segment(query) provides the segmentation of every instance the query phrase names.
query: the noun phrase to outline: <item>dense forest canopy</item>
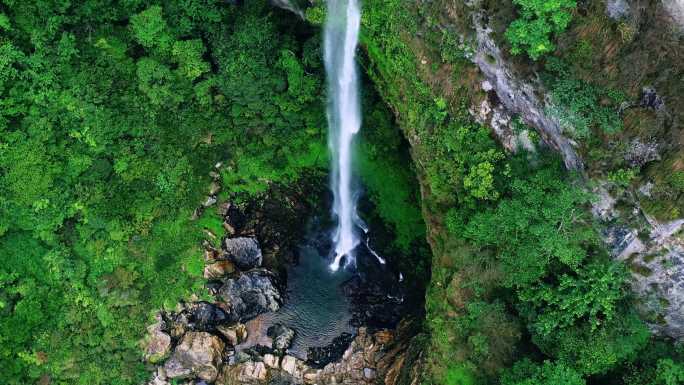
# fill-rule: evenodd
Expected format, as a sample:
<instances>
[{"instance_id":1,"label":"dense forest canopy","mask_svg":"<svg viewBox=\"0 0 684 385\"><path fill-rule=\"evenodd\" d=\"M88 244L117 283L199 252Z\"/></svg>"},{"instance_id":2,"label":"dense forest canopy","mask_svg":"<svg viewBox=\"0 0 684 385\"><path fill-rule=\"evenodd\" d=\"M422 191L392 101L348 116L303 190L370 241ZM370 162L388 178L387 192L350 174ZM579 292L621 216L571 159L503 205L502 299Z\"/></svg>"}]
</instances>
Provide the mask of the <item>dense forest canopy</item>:
<instances>
[{"instance_id":1,"label":"dense forest canopy","mask_svg":"<svg viewBox=\"0 0 684 385\"><path fill-rule=\"evenodd\" d=\"M0 154L0 254L3 262L0 271L0 383L25 384L48 374L53 383L112 384L141 383L146 375L140 360L138 342L152 311L192 293L202 293L200 235L202 229L188 219L205 192L212 164L226 159L233 163L221 177L240 194L264 191L269 183L294 182L305 170L318 170L326 164L325 119L321 97L319 38L281 16L261 0L240 7L216 1L123 2L5 1L0 6L1 85Z\"/></svg>"},{"instance_id":2,"label":"dense forest canopy","mask_svg":"<svg viewBox=\"0 0 684 385\"><path fill-rule=\"evenodd\" d=\"M324 2L309 0L304 20L263 0L233 1L205 0L32 0L1 0L0 11L0 384L143 384L150 376L142 357L141 340L157 309L172 309L179 300L208 297L203 276L202 229L221 231L221 220L210 215L192 221L193 211L206 196L210 170L221 161L222 200L254 200L273 187L324 183L327 171L325 81L319 25L325 18ZM586 7L573 0L516 0L502 2L500 12L511 14L496 35L518 66L534 68L555 107L544 113L554 114L591 164L587 173L567 171L558 155L520 118L514 127L527 133L534 148L512 152L502 146L487 125L474 119L470 102L483 96L468 83L475 77L472 49L439 28L444 6L453 14L463 12L465 2L366 0L363 9L360 66L365 72L363 98L364 126L356 165L373 207L367 220L386 224L393 237L392 249L410 256L398 263L417 278L431 269L423 260L409 258L427 237L434 255L425 302L427 315L418 329L424 384L582 385L684 385L684 352L681 346L651 333L629 287L631 266L612 258L590 209L595 200L586 176L603 175L622 194L642 172L659 173L632 165L601 148L626 140L618 136L631 128L622 107L628 92L580 76L593 52L586 41L568 47L561 38L583 7L587 19L602 0ZM684 185L681 174L665 172L666 185L657 204L655 217L674 219ZM483 1L497 10L498 2Z\"/></svg>"}]
</instances>

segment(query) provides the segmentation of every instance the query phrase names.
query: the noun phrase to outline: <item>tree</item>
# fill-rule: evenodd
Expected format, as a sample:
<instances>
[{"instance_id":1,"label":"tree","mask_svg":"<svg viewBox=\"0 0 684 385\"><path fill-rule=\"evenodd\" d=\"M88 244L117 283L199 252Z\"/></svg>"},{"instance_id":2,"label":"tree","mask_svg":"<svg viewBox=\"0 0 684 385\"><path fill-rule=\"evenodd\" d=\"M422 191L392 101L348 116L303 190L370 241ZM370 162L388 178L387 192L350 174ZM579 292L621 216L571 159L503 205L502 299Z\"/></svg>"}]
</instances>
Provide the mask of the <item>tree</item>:
<instances>
[{"instance_id":1,"label":"tree","mask_svg":"<svg viewBox=\"0 0 684 385\"><path fill-rule=\"evenodd\" d=\"M523 313L528 315L529 327L537 334L547 336L561 329L571 326L580 321L589 323L591 329L596 329L611 321L615 317L619 315L619 308L624 298L625 294L623 290L627 275L622 266L612 261L596 261L581 267L576 274L562 274L554 284L539 282L523 288L517 294L522 303Z\"/></svg>"},{"instance_id":2,"label":"tree","mask_svg":"<svg viewBox=\"0 0 684 385\"><path fill-rule=\"evenodd\" d=\"M553 162L534 171L528 175L519 177L512 181L510 187L510 197L501 200L495 208L482 210L473 216L465 227L463 235L481 248L493 248L505 271L504 285L511 287L523 287L540 279L548 273L550 265L559 263L573 269L579 267L586 257L585 245L595 241L595 236L591 228L586 225L586 218L580 206L588 201L588 195L581 190L562 181L562 170L560 164Z\"/></svg>"}]
</instances>

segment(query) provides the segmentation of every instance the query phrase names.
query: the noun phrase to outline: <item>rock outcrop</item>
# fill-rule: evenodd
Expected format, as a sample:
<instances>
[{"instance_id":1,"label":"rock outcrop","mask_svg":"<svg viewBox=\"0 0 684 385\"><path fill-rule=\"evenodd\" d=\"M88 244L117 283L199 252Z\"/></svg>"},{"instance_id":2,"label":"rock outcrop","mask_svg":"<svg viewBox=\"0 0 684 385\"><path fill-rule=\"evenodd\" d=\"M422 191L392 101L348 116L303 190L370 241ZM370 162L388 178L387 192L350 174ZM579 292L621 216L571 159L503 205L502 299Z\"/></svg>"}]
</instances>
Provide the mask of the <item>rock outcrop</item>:
<instances>
[{"instance_id":1,"label":"rock outcrop","mask_svg":"<svg viewBox=\"0 0 684 385\"><path fill-rule=\"evenodd\" d=\"M157 322L151 325L147 328L148 334L145 344L145 352L144 356L145 360L151 363L156 363L162 361L168 357L171 349L171 336L164 331L165 324L161 316L157 315Z\"/></svg>"},{"instance_id":2,"label":"rock outcrop","mask_svg":"<svg viewBox=\"0 0 684 385\"><path fill-rule=\"evenodd\" d=\"M631 193L625 192L619 197L622 205L628 208L617 210L617 199L608 192L608 188L604 185L596 189L598 199L594 202L592 211L595 217L606 226L603 234L604 240L614 258L625 262L632 272L631 287L639 295L638 307L654 332L678 339L684 338L684 240L681 235L681 231L684 227L684 218L662 223L645 213Z\"/></svg>"},{"instance_id":3,"label":"rock outcrop","mask_svg":"<svg viewBox=\"0 0 684 385\"><path fill-rule=\"evenodd\" d=\"M503 57L501 50L492 37L493 32L486 22L486 15L482 12L473 12L472 20L476 33L476 53L472 60L478 67L502 103L510 113L519 115L525 123L537 129L544 140L561 154L568 169L577 170L583 169L583 161L578 155L573 142L564 135L563 130L558 119L546 113L548 106L548 101L538 97L538 91L544 89L539 85L521 79ZM474 0L469 3L474 8L479 6L480 0Z\"/></svg>"},{"instance_id":4,"label":"rock outcrop","mask_svg":"<svg viewBox=\"0 0 684 385\"><path fill-rule=\"evenodd\" d=\"M275 283L275 275L264 269L257 269L240 274L239 277L227 279L223 285L217 290L216 295L225 305L230 321L237 322L248 320L255 317L261 313L277 311L280 307L282 300L281 295Z\"/></svg>"},{"instance_id":5,"label":"rock outcrop","mask_svg":"<svg viewBox=\"0 0 684 385\"><path fill-rule=\"evenodd\" d=\"M224 249L226 252L229 259L242 270L247 270L259 267L261 266L263 259L262 252L255 238L238 237L236 238L227 238L224 242Z\"/></svg>"},{"instance_id":6,"label":"rock outcrop","mask_svg":"<svg viewBox=\"0 0 684 385\"><path fill-rule=\"evenodd\" d=\"M330 363L321 368L312 367L305 361L289 355L279 358L269 354L256 358L260 361L252 360L237 364L224 366L216 383L221 385L236 384L315 384L322 385L342 384L357 385L382 383L388 385L394 385L398 383L400 369L406 360L407 352L405 343L398 343L397 333L384 329L371 334L366 328L360 328L357 334L338 362Z\"/></svg>"},{"instance_id":7,"label":"rock outcrop","mask_svg":"<svg viewBox=\"0 0 684 385\"><path fill-rule=\"evenodd\" d=\"M164 365L164 369L167 377L183 379L188 378L197 378L209 382L213 382L218 375L225 345L218 337L205 332L188 332L184 336L171 357Z\"/></svg>"},{"instance_id":8,"label":"rock outcrop","mask_svg":"<svg viewBox=\"0 0 684 385\"><path fill-rule=\"evenodd\" d=\"M295 331L281 324L277 324L268 328L267 333L268 337L272 338L272 349L280 353L284 353L286 349L290 347L295 336Z\"/></svg>"}]
</instances>

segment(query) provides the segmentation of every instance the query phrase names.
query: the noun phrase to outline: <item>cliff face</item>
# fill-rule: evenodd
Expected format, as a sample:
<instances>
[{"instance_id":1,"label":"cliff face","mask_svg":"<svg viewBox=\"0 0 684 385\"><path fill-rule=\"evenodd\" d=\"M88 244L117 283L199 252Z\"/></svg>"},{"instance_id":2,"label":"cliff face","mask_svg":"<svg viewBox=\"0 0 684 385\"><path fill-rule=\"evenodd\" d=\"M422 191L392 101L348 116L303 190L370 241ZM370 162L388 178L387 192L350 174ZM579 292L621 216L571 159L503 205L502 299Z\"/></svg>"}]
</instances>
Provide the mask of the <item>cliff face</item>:
<instances>
[{"instance_id":1,"label":"cliff face","mask_svg":"<svg viewBox=\"0 0 684 385\"><path fill-rule=\"evenodd\" d=\"M433 276L428 296L428 315L432 321L449 323L456 319L473 293L459 289L460 275L453 272L453 263L470 249L446 230L445 200L433 189L429 170L439 167L431 143L447 132L439 114L448 114L456 121L474 120L487 126L508 155L522 148L533 152L547 146L560 154L567 168L581 173L585 188L597 196L590 208L612 258L626 262L632 275L630 280L640 314L654 333L679 339L684 338L684 238L681 234L684 212L684 149L682 145L684 113L679 107L684 101L684 3L677 0L648 1L636 0L580 1L568 30L558 36L555 56L565 64L563 75L551 74L544 62L512 55L503 33L517 14L512 1L476 0L465 1L421 0L400 4L381 0L365 3L362 43L366 58L364 67L395 115L412 147L412 154L422 185L424 211L433 253ZM483 366L492 371L511 360L512 346L520 335L504 320L497 326L499 350ZM617 127L610 132L587 127L593 117L584 115L583 109L599 111ZM323 0L309 1L309 20L320 23ZM440 356L440 343L433 339L430 355ZM591 97L574 93L580 89L592 89ZM437 370L428 357L426 367Z\"/></svg>"},{"instance_id":2,"label":"cliff face","mask_svg":"<svg viewBox=\"0 0 684 385\"><path fill-rule=\"evenodd\" d=\"M557 111L558 106L539 79L537 68L518 70L521 66L518 58L507 58L494 36L503 32L496 19L503 17L487 11L483 1L472 1L470 10L476 53L473 60L507 111L518 115L541 135L545 142L561 154L568 168L582 170L587 178L587 186L599 185L592 190L600 197L592 210L603 227L604 238L614 257L626 261L632 272L633 284L643 315L654 331L676 338L684 337L683 313L684 267L682 263L682 240L678 233L682 224L679 199L681 193L665 175L678 175L682 156L682 112L673 107L682 104L683 51L681 2L669 1L651 3L636 1L611 1L580 8L574 26L560 38L559 50L567 50L571 68L583 81L623 92L626 96L618 111L625 127L618 135L597 140L573 139L572 127L565 127ZM617 186L611 175L622 167L636 173L627 186ZM577 47L589 50L582 61L578 61ZM661 202L668 195L674 202ZM620 209L613 208L618 201Z\"/></svg>"}]
</instances>

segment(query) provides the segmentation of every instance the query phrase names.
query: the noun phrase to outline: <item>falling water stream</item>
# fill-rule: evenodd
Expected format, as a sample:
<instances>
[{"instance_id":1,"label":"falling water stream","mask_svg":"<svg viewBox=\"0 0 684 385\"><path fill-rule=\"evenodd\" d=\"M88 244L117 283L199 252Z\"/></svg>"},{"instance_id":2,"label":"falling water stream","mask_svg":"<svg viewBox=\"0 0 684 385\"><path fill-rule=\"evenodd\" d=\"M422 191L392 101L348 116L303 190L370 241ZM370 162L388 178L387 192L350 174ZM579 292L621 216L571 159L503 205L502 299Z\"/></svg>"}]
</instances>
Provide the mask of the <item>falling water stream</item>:
<instances>
[{"instance_id":1,"label":"falling water stream","mask_svg":"<svg viewBox=\"0 0 684 385\"><path fill-rule=\"evenodd\" d=\"M320 219L313 220L305 241L300 245L297 264L288 267L286 300L279 311L260 315L247 323L248 338L237 350L246 350L259 345L266 346L270 344L267 331L271 325L281 324L295 330L295 338L287 353L303 359L310 359L311 349L326 349L334 344L337 337L354 334L357 326L373 323L384 327L397 323L396 313L405 302L400 287L404 276L391 274L386 267L386 261L371 248L368 227L357 213L358 190L352 170L354 137L361 128L361 108L359 98L359 77L355 60L360 24L359 0L327 0L328 11L325 29L324 56L328 85L328 103L329 145L332 156L330 183L333 194L333 218L337 224L331 240ZM330 264L325 258L331 247L334 251L334 259ZM351 265L356 269L344 269Z\"/></svg>"},{"instance_id":2,"label":"falling water stream","mask_svg":"<svg viewBox=\"0 0 684 385\"><path fill-rule=\"evenodd\" d=\"M324 55L328 81L328 105L329 145L332 155L331 177L330 182L334 197L333 212L337 220L337 227L333 236L334 252L334 260L329 267L334 271L339 269L343 257L348 265L355 262L354 250L360 242L358 228L364 229L356 211L358 193L353 189L352 166L354 136L361 128L361 111L359 99L359 82L355 59L355 52L358 42L360 23L360 10L358 0L328 0L327 18L325 26Z\"/></svg>"}]
</instances>

